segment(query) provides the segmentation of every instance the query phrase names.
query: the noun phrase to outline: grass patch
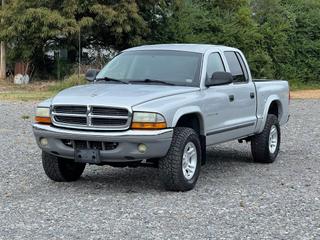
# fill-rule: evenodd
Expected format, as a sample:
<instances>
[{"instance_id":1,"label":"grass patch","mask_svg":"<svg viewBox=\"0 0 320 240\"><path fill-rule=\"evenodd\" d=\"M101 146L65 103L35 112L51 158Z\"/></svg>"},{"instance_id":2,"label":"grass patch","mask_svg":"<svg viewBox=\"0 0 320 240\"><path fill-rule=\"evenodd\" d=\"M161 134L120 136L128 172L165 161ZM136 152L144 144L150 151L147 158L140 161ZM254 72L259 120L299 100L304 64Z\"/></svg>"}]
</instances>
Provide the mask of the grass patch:
<instances>
[{"instance_id":1,"label":"grass patch","mask_svg":"<svg viewBox=\"0 0 320 240\"><path fill-rule=\"evenodd\" d=\"M37 91L30 92L32 91L12 91L14 92L10 92L0 93L0 100L13 101L35 101L44 100L51 97L55 95L56 93L48 91L43 91L39 92Z\"/></svg>"},{"instance_id":2,"label":"grass patch","mask_svg":"<svg viewBox=\"0 0 320 240\"><path fill-rule=\"evenodd\" d=\"M71 75L68 79L61 81L47 81L35 82L31 84L25 85L15 85L8 82L4 82L0 84L0 100L13 101L39 101L47 99L56 95L58 92L70 87L87 83L83 75L79 80L78 75Z\"/></svg>"},{"instance_id":3,"label":"grass patch","mask_svg":"<svg viewBox=\"0 0 320 240\"><path fill-rule=\"evenodd\" d=\"M24 120L26 120L30 119L30 116L29 115L23 115L20 117Z\"/></svg>"},{"instance_id":4,"label":"grass patch","mask_svg":"<svg viewBox=\"0 0 320 240\"><path fill-rule=\"evenodd\" d=\"M319 81L317 82L304 83L300 81L291 81L289 82L290 86L290 90L292 91L307 90L313 90L320 89L320 83Z\"/></svg>"},{"instance_id":5,"label":"grass patch","mask_svg":"<svg viewBox=\"0 0 320 240\"><path fill-rule=\"evenodd\" d=\"M57 82L57 83L48 87L48 90L52 92L58 92L63 90L74 86L86 84L87 82L84 77L85 76L80 76L80 78L76 75L72 75L66 80Z\"/></svg>"}]
</instances>

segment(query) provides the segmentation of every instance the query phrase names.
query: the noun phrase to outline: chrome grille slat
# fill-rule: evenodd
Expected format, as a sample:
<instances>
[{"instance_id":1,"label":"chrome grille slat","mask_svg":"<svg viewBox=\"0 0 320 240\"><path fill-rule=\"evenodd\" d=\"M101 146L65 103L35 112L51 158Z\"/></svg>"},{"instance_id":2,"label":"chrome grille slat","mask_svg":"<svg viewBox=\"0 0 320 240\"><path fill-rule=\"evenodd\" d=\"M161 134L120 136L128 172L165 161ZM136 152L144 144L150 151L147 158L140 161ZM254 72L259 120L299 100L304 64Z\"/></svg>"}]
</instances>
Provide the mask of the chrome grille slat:
<instances>
[{"instance_id":1,"label":"chrome grille slat","mask_svg":"<svg viewBox=\"0 0 320 240\"><path fill-rule=\"evenodd\" d=\"M113 108L105 107L101 107L93 106L92 109L92 115L96 115L113 116L128 116L128 111L127 109Z\"/></svg>"},{"instance_id":2,"label":"chrome grille slat","mask_svg":"<svg viewBox=\"0 0 320 240\"><path fill-rule=\"evenodd\" d=\"M85 106L54 106L53 110L54 110L55 113L59 113L64 114L62 113L73 114L86 114L87 112L87 107Z\"/></svg>"},{"instance_id":3,"label":"chrome grille slat","mask_svg":"<svg viewBox=\"0 0 320 240\"><path fill-rule=\"evenodd\" d=\"M108 126L121 125L125 125L127 122L127 120L122 120L122 121L117 119L103 118L92 118L92 125L95 126Z\"/></svg>"},{"instance_id":4,"label":"chrome grille slat","mask_svg":"<svg viewBox=\"0 0 320 240\"><path fill-rule=\"evenodd\" d=\"M52 107L52 116L53 124L62 127L81 129L106 130L125 130L129 128L131 120L131 113L128 109L120 108L107 107L95 106L69 106L59 105Z\"/></svg>"},{"instance_id":5,"label":"chrome grille slat","mask_svg":"<svg viewBox=\"0 0 320 240\"><path fill-rule=\"evenodd\" d=\"M53 112L52 115L57 116L73 117L87 117L87 115L85 114L73 114L61 113L57 113Z\"/></svg>"},{"instance_id":6,"label":"chrome grille slat","mask_svg":"<svg viewBox=\"0 0 320 240\"><path fill-rule=\"evenodd\" d=\"M119 116L103 115L95 115L89 114L90 117L98 119L100 118L107 119L105 118L110 119L124 119L124 120L128 119L128 116Z\"/></svg>"},{"instance_id":7,"label":"chrome grille slat","mask_svg":"<svg viewBox=\"0 0 320 240\"><path fill-rule=\"evenodd\" d=\"M55 121L68 124L73 124L82 125L86 126L87 125L87 121L86 117L77 117L61 116L56 116L54 117Z\"/></svg>"}]
</instances>

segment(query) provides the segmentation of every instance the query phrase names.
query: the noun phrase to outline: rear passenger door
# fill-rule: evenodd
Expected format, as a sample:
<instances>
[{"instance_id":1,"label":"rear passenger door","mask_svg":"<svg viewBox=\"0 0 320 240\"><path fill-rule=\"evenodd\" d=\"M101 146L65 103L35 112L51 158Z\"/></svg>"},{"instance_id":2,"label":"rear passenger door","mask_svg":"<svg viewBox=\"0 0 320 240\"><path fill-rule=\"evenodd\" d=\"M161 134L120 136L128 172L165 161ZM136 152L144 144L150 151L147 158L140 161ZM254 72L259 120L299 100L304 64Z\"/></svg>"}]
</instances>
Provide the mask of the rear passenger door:
<instances>
[{"instance_id":1,"label":"rear passenger door","mask_svg":"<svg viewBox=\"0 0 320 240\"><path fill-rule=\"evenodd\" d=\"M241 54L233 51L234 52L211 53L208 58L207 63L207 79L212 76L212 73L220 71L224 71L231 72L234 80L232 84L208 87L205 91L205 105L203 108L206 115L205 119L207 142L208 145L219 143L247 136L254 132L256 121L256 105L255 86L250 80L249 72Z\"/></svg>"}]
</instances>

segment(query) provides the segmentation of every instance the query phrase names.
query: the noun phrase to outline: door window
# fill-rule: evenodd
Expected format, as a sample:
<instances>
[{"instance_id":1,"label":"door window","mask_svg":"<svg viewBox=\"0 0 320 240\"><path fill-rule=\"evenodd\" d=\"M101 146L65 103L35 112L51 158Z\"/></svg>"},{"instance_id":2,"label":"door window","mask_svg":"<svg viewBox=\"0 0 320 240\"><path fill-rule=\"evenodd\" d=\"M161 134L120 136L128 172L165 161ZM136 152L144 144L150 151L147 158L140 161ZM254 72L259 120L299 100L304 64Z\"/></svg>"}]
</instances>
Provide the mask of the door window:
<instances>
[{"instance_id":1,"label":"door window","mask_svg":"<svg viewBox=\"0 0 320 240\"><path fill-rule=\"evenodd\" d=\"M239 60L243 71L245 76L246 81L247 81L249 80L248 73L245 63L241 55L237 52L236 54Z\"/></svg>"},{"instance_id":2,"label":"door window","mask_svg":"<svg viewBox=\"0 0 320 240\"><path fill-rule=\"evenodd\" d=\"M235 52L226 52L224 53L228 64L232 75L234 80L234 82L246 82L247 80L247 79L244 72L240 62Z\"/></svg>"},{"instance_id":3,"label":"door window","mask_svg":"<svg viewBox=\"0 0 320 240\"><path fill-rule=\"evenodd\" d=\"M207 77L208 79L212 77L213 73L218 72L225 72L225 68L221 57L219 53L213 53L208 57L207 72Z\"/></svg>"}]
</instances>

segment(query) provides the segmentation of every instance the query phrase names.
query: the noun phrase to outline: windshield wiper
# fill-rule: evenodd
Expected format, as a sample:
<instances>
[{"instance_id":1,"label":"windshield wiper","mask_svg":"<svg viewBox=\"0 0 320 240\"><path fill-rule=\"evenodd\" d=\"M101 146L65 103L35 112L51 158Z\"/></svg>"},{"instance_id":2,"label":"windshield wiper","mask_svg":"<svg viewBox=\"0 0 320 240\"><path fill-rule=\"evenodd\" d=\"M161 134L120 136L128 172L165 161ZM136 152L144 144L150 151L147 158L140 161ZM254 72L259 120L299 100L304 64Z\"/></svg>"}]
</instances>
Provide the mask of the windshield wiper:
<instances>
[{"instance_id":1,"label":"windshield wiper","mask_svg":"<svg viewBox=\"0 0 320 240\"><path fill-rule=\"evenodd\" d=\"M175 84L164 81L151 79L145 79L143 80L133 80L128 82L131 83L156 83L166 85L172 85L174 86Z\"/></svg>"},{"instance_id":2,"label":"windshield wiper","mask_svg":"<svg viewBox=\"0 0 320 240\"><path fill-rule=\"evenodd\" d=\"M110 81L117 82L125 84L127 84L129 83L121 80L120 80L107 77L102 77L104 78L99 78L95 80L98 81Z\"/></svg>"}]
</instances>

